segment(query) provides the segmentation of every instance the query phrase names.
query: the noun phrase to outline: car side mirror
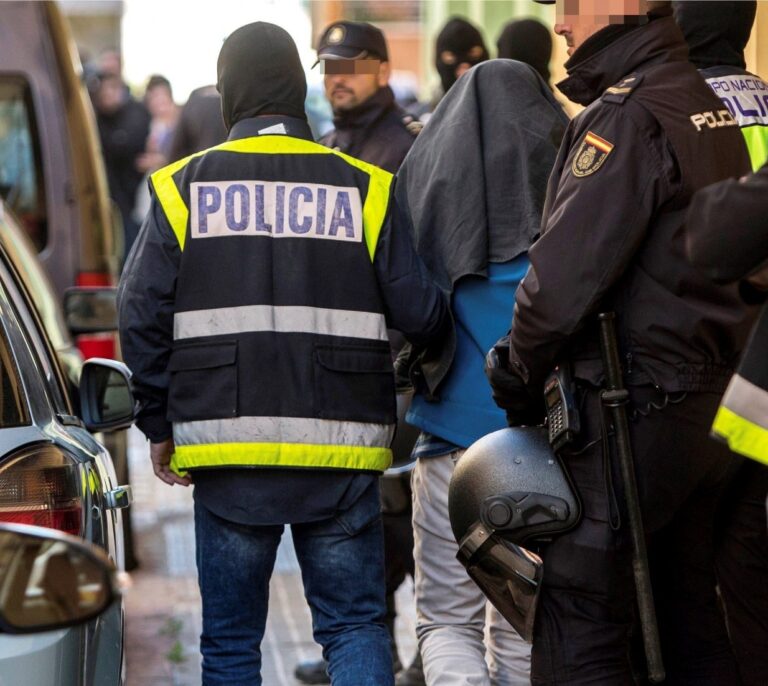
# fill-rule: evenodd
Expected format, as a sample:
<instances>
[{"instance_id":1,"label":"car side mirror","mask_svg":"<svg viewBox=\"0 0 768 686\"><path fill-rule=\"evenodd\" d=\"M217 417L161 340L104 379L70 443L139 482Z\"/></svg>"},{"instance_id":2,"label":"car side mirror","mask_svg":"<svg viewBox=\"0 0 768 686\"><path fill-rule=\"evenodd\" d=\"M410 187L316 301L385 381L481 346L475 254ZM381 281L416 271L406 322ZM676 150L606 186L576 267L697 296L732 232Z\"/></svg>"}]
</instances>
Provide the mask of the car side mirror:
<instances>
[{"instance_id":1,"label":"car side mirror","mask_svg":"<svg viewBox=\"0 0 768 686\"><path fill-rule=\"evenodd\" d=\"M102 551L80 539L51 529L33 526L3 523L0 527L0 631L14 634L31 633L59 629L87 622L104 612L119 595L114 567Z\"/></svg>"},{"instance_id":2,"label":"car side mirror","mask_svg":"<svg viewBox=\"0 0 768 686\"><path fill-rule=\"evenodd\" d=\"M134 419L134 399L130 383L131 373L123 362L101 358L91 358L83 364L79 387L81 410L81 417L88 430L94 432L105 432L121 430L130 427Z\"/></svg>"},{"instance_id":3,"label":"car side mirror","mask_svg":"<svg viewBox=\"0 0 768 686\"><path fill-rule=\"evenodd\" d=\"M113 287L76 287L65 290L63 304L66 324L73 335L99 333L116 331L118 327L117 302L117 289Z\"/></svg>"}]
</instances>

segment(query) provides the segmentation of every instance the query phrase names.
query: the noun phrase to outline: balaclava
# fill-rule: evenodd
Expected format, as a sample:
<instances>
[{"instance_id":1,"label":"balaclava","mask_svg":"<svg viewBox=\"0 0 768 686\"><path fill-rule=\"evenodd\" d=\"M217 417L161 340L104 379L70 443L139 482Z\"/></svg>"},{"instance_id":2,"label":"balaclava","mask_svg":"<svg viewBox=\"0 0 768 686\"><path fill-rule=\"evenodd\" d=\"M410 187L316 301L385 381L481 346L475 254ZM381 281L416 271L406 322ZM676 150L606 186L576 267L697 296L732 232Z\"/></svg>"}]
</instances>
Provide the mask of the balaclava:
<instances>
[{"instance_id":1,"label":"balaclava","mask_svg":"<svg viewBox=\"0 0 768 686\"><path fill-rule=\"evenodd\" d=\"M757 2L745 0L731 1L685 1L673 3L674 16L689 46L690 60L697 68L702 69L715 66L732 66L745 69L744 50L749 40L756 13Z\"/></svg>"},{"instance_id":2,"label":"balaclava","mask_svg":"<svg viewBox=\"0 0 768 686\"><path fill-rule=\"evenodd\" d=\"M473 66L490 58L481 34L477 28L467 21L457 17L453 17L447 22L437 37L436 44L435 66L440 78L445 93L457 80L455 73L456 68L463 63L467 63Z\"/></svg>"},{"instance_id":3,"label":"balaclava","mask_svg":"<svg viewBox=\"0 0 768 686\"><path fill-rule=\"evenodd\" d=\"M549 64L552 52L552 39L549 29L540 22L533 18L509 22L503 29L497 41L498 57L515 60L531 65L541 76L548 84L550 80Z\"/></svg>"},{"instance_id":4,"label":"balaclava","mask_svg":"<svg viewBox=\"0 0 768 686\"><path fill-rule=\"evenodd\" d=\"M222 99L222 114L228 131L239 120L259 115L280 114L307 120L304 105L307 90L306 80L295 43L289 34L279 26L264 22L256 22L238 28L225 40L219 55L217 65L217 87Z\"/></svg>"}]
</instances>

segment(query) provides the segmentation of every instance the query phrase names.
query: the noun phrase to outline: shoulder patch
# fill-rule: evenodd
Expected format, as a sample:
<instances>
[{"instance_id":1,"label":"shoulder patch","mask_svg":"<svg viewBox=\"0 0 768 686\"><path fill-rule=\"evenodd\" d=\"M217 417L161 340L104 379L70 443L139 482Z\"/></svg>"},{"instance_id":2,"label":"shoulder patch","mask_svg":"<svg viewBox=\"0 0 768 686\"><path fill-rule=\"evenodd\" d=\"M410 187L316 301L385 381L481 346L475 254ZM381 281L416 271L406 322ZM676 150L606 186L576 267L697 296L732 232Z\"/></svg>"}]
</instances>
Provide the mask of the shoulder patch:
<instances>
[{"instance_id":1,"label":"shoulder patch","mask_svg":"<svg viewBox=\"0 0 768 686\"><path fill-rule=\"evenodd\" d=\"M573 158L572 167L572 171L573 175L580 178L588 176L598 171L614 148L613 144L590 131L588 131L577 150Z\"/></svg>"},{"instance_id":2,"label":"shoulder patch","mask_svg":"<svg viewBox=\"0 0 768 686\"><path fill-rule=\"evenodd\" d=\"M406 115L402 117L402 122L408 132L414 137L415 137L420 133L424 126L424 123L419 120L411 115Z\"/></svg>"},{"instance_id":3,"label":"shoulder patch","mask_svg":"<svg viewBox=\"0 0 768 686\"><path fill-rule=\"evenodd\" d=\"M623 104L626 100L643 80L644 74L632 73L614 85L605 90L601 99L602 101L617 104Z\"/></svg>"}]
</instances>

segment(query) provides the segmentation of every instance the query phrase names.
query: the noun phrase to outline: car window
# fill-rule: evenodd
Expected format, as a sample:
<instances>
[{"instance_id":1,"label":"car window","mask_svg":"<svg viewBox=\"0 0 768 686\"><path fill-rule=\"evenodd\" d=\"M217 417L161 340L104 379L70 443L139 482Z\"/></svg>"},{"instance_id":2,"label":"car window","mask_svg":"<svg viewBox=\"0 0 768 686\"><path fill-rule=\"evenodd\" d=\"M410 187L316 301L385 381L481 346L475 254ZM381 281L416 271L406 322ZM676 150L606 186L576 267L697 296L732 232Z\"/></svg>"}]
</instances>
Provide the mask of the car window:
<instances>
[{"instance_id":1,"label":"car window","mask_svg":"<svg viewBox=\"0 0 768 686\"><path fill-rule=\"evenodd\" d=\"M42 250L47 242L47 216L42 169L42 160L30 88L24 78L14 77L0 77L0 195L21 220L38 251Z\"/></svg>"},{"instance_id":2,"label":"car window","mask_svg":"<svg viewBox=\"0 0 768 686\"><path fill-rule=\"evenodd\" d=\"M0 326L0 428L14 427L30 423L27 411L25 398L14 358L11 352L5 332Z\"/></svg>"},{"instance_id":3,"label":"car window","mask_svg":"<svg viewBox=\"0 0 768 686\"><path fill-rule=\"evenodd\" d=\"M10 268L10 264L4 261L8 258L4 256L0 263L0 276L8 299L13 303L20 326L40 366L40 370L45 380L44 387L53 407L58 414L71 415L72 409L63 374L49 340L45 334L40 318L25 287L14 269Z\"/></svg>"}]
</instances>

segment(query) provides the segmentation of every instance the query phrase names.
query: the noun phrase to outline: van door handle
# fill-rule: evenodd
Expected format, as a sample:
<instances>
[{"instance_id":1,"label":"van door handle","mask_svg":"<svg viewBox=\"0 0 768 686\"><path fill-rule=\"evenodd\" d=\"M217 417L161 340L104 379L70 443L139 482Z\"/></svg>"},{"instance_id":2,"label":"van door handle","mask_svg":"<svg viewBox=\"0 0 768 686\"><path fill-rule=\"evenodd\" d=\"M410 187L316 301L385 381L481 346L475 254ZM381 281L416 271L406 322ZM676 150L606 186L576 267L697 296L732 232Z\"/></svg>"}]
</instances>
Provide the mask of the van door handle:
<instances>
[{"instance_id":1,"label":"van door handle","mask_svg":"<svg viewBox=\"0 0 768 686\"><path fill-rule=\"evenodd\" d=\"M123 509L129 507L133 501L132 489L130 485L123 485L106 492L105 495L106 505L107 509Z\"/></svg>"}]
</instances>

